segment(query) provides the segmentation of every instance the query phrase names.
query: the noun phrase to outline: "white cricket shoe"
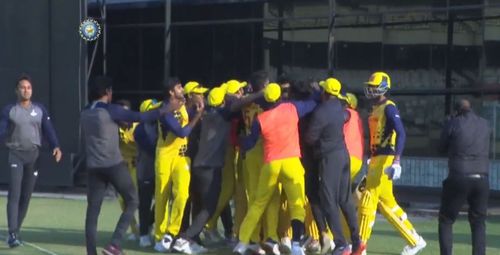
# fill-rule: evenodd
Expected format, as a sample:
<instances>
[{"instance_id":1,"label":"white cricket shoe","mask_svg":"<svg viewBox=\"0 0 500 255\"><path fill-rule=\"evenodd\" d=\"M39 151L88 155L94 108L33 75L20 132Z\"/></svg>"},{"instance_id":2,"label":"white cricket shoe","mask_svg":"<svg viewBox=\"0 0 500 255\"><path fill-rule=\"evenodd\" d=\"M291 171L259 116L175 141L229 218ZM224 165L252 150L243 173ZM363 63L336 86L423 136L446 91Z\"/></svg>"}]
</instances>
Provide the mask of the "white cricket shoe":
<instances>
[{"instance_id":1,"label":"white cricket shoe","mask_svg":"<svg viewBox=\"0 0 500 255\"><path fill-rule=\"evenodd\" d=\"M154 250L161 253L167 253L169 250L164 247L161 241L158 242L157 241L154 247Z\"/></svg>"},{"instance_id":2,"label":"white cricket shoe","mask_svg":"<svg viewBox=\"0 0 500 255\"><path fill-rule=\"evenodd\" d=\"M199 254L208 252L208 250L195 242L190 241L182 238L178 238L175 242L173 248L173 250L181 253L188 254Z\"/></svg>"},{"instance_id":3,"label":"white cricket shoe","mask_svg":"<svg viewBox=\"0 0 500 255\"><path fill-rule=\"evenodd\" d=\"M171 235L167 234L166 233L161 241L161 243L165 250L170 251L171 249L172 244L173 240L173 237Z\"/></svg>"},{"instance_id":4,"label":"white cricket shoe","mask_svg":"<svg viewBox=\"0 0 500 255\"><path fill-rule=\"evenodd\" d=\"M303 248L300 244L299 242L293 242L292 245L292 250L291 254L294 255L305 255L305 252Z\"/></svg>"},{"instance_id":5,"label":"white cricket shoe","mask_svg":"<svg viewBox=\"0 0 500 255\"><path fill-rule=\"evenodd\" d=\"M405 247L402 252L401 255L414 255L416 254L426 247L427 243L425 241L420 235L417 240L417 244L414 246L408 246L410 245L405 246Z\"/></svg>"},{"instance_id":6,"label":"white cricket shoe","mask_svg":"<svg viewBox=\"0 0 500 255\"><path fill-rule=\"evenodd\" d=\"M147 247L152 246L152 241L150 236L148 235L144 235L139 238L139 246L143 248Z\"/></svg>"},{"instance_id":7,"label":"white cricket shoe","mask_svg":"<svg viewBox=\"0 0 500 255\"><path fill-rule=\"evenodd\" d=\"M292 248L292 243L290 238L288 237L284 237L281 239L280 248L280 252L283 254L291 254Z\"/></svg>"},{"instance_id":8,"label":"white cricket shoe","mask_svg":"<svg viewBox=\"0 0 500 255\"><path fill-rule=\"evenodd\" d=\"M333 251L335 247L335 243L334 242L327 234L323 234L322 237L322 244L323 242L321 249L320 254L326 254Z\"/></svg>"},{"instance_id":9,"label":"white cricket shoe","mask_svg":"<svg viewBox=\"0 0 500 255\"><path fill-rule=\"evenodd\" d=\"M241 242L239 242L235 247L233 250L233 254L244 255L248 248L248 245L245 244Z\"/></svg>"}]
</instances>

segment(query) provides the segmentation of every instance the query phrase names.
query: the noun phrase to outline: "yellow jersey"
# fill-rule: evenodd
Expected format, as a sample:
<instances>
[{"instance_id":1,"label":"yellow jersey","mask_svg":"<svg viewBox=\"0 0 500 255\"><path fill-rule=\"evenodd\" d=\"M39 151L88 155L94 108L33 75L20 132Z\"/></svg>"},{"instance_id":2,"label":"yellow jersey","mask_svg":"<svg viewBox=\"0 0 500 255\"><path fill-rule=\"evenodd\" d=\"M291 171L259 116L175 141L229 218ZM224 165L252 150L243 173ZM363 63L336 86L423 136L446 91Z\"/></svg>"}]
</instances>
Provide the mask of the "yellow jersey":
<instances>
[{"instance_id":1,"label":"yellow jersey","mask_svg":"<svg viewBox=\"0 0 500 255\"><path fill-rule=\"evenodd\" d=\"M388 131L387 125L387 121L386 117L385 110L388 105L396 105L392 100L387 100L383 103L373 107L369 117L370 144L370 149L372 156L381 154L386 155L394 155L396 144L396 132L392 129Z\"/></svg>"},{"instance_id":2,"label":"yellow jersey","mask_svg":"<svg viewBox=\"0 0 500 255\"><path fill-rule=\"evenodd\" d=\"M163 126L159 121L158 130L158 134L157 151L160 150L165 151L165 150L181 154L185 154L187 150L188 137L180 137L176 136L173 132L168 131L168 128ZM179 124L183 127L187 126L189 122L189 116L185 106L182 106L180 109L168 114L173 114L177 120Z\"/></svg>"},{"instance_id":3,"label":"yellow jersey","mask_svg":"<svg viewBox=\"0 0 500 255\"><path fill-rule=\"evenodd\" d=\"M139 123L132 123L132 125L128 128L124 128L120 127L119 130L119 136L120 138L119 147L122 155L125 160L130 160L134 159L137 155L137 149L134 138L134 133L135 129Z\"/></svg>"}]
</instances>

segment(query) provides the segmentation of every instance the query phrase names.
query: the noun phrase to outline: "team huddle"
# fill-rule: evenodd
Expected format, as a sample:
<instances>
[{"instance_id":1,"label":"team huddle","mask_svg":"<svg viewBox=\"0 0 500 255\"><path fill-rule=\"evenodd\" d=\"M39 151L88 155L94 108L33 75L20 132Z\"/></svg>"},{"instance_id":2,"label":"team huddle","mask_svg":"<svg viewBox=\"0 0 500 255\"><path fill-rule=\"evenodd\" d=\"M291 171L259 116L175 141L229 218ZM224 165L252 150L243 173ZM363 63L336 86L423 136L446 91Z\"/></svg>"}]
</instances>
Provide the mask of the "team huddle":
<instances>
[{"instance_id":1,"label":"team huddle","mask_svg":"<svg viewBox=\"0 0 500 255\"><path fill-rule=\"evenodd\" d=\"M81 126L88 176L88 204L85 226L87 255L96 255L97 220L107 185L111 184L119 194L122 213L111 240L102 253L108 255L123 254L121 243L129 227L132 236L138 239L141 247L153 246L156 251L195 254L208 252L206 246L221 240L232 246L234 254L357 254L366 254L377 210L393 225L407 243L400 254L418 254L427 244L419 235L395 200L392 181L401 177L400 159L405 145L405 131L395 103L385 96L391 87L390 77L384 72L374 72L365 84L365 94L372 107L368 118L369 134L369 156L365 157L363 123L357 111L357 99L352 93L344 93L340 82L332 77L318 83L313 81L282 80L271 84L267 72L259 71L252 74L247 82L232 80L209 90L193 80L183 85L177 78L170 78L164 83L164 100L147 99L140 104L140 112L131 111L129 103L124 100L112 105L112 81L101 76L90 83L91 103L81 112ZM367 157L367 173L353 190L353 184ZM220 218L224 226L224 237L219 234L217 225ZM135 212L138 207L139 220L135 221Z\"/></svg>"}]
</instances>

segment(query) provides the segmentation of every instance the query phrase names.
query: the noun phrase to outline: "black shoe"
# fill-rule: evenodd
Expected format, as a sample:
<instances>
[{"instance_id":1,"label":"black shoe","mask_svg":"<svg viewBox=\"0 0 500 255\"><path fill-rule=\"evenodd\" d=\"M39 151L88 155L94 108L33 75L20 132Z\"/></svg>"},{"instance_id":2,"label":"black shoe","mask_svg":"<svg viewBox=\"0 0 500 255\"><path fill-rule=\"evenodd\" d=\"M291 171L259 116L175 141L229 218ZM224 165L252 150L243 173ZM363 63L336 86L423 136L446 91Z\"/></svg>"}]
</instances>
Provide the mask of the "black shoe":
<instances>
[{"instance_id":1,"label":"black shoe","mask_svg":"<svg viewBox=\"0 0 500 255\"><path fill-rule=\"evenodd\" d=\"M14 248L20 246L22 244L20 240L18 239L16 234L14 233L9 233L9 237L8 238L7 243L10 248Z\"/></svg>"}]
</instances>

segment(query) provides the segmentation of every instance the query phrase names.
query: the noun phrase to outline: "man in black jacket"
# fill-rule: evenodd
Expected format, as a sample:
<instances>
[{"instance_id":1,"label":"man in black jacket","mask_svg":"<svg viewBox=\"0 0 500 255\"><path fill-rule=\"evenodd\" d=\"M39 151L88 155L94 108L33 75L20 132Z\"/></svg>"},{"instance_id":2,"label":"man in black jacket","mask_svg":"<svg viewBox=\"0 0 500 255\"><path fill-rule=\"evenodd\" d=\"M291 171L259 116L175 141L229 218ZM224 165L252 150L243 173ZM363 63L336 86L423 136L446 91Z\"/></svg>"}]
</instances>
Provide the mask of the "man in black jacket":
<instances>
[{"instance_id":1,"label":"man in black jacket","mask_svg":"<svg viewBox=\"0 0 500 255\"><path fill-rule=\"evenodd\" d=\"M350 229L352 243L353 253L359 253L362 245L359 235L359 229L355 209L350 198L350 160L344 138L343 128L345 120L345 110L340 100L344 97L340 94L341 88L341 83L337 79L331 78L319 83L323 89L322 98L322 103L318 105L313 114L309 123L309 127L305 135L305 142L311 146L317 146L318 150L317 156L319 157L319 195L322 211L327 223L334 236L335 248L331 255L342 255L351 254L347 241L343 234L340 222L341 216L340 211L345 215ZM324 219L316 219L319 222Z\"/></svg>"},{"instance_id":2,"label":"man in black jacket","mask_svg":"<svg viewBox=\"0 0 500 255\"><path fill-rule=\"evenodd\" d=\"M469 101L462 100L455 106L456 114L446 122L441 135L441 150L448 153L448 160L449 170L448 177L443 182L442 198L439 216L439 231L440 253L446 255L452 255L452 226L464 202L468 202L469 208L468 215L472 233L473 255L485 255L486 240L485 236L486 230L485 223L489 191L489 183L488 178L490 129L486 120L478 116L473 112Z\"/></svg>"}]
</instances>

